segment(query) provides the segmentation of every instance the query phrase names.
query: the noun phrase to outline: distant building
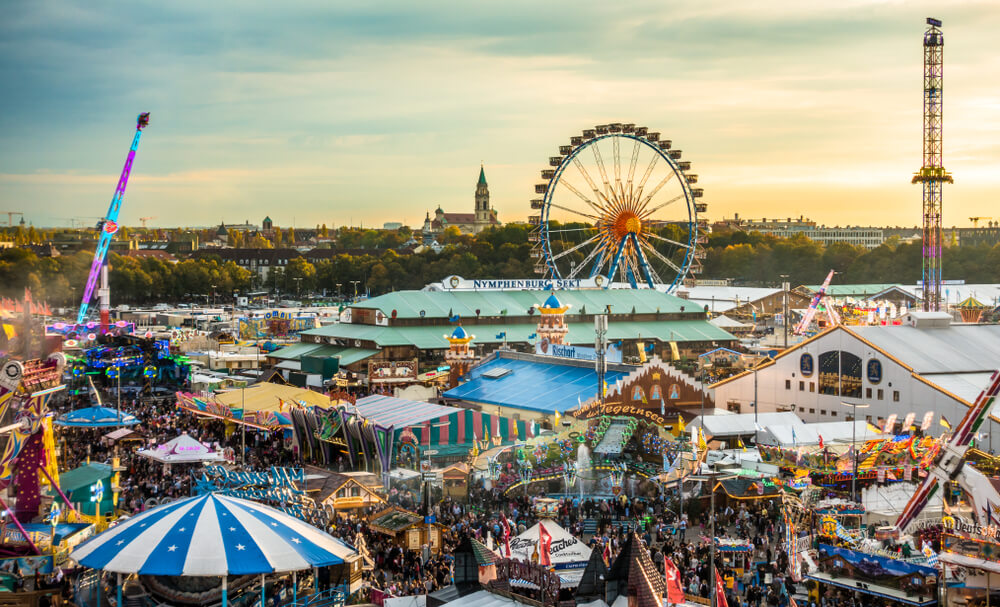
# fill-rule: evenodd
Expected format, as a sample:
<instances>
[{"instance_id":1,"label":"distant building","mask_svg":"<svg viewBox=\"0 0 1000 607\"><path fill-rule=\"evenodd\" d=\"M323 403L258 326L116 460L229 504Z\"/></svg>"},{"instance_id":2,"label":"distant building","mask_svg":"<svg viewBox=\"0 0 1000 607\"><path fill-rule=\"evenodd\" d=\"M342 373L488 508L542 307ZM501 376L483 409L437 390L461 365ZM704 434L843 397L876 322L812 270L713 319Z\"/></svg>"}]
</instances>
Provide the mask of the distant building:
<instances>
[{"instance_id":1,"label":"distant building","mask_svg":"<svg viewBox=\"0 0 1000 607\"><path fill-rule=\"evenodd\" d=\"M433 218L427 213L422 230L425 242L427 244L449 227L457 227L462 234L477 234L490 227L501 225L498 219L497 212L490 205L488 185L485 176L484 168L482 166L475 193L474 213L447 213L442 208L438 207Z\"/></svg>"},{"instance_id":2,"label":"distant building","mask_svg":"<svg viewBox=\"0 0 1000 607\"><path fill-rule=\"evenodd\" d=\"M400 222L386 222L382 225L384 230L397 230L402 228L403 224Z\"/></svg>"},{"instance_id":3,"label":"distant building","mask_svg":"<svg viewBox=\"0 0 1000 607\"><path fill-rule=\"evenodd\" d=\"M302 256L299 252L293 249L261 249L239 248L227 248L223 249L202 249L194 252L191 257L196 260L216 256L224 261L233 261L237 265L248 270L257 276L261 281L265 281L273 268L284 267L288 265L290 259Z\"/></svg>"}]
</instances>

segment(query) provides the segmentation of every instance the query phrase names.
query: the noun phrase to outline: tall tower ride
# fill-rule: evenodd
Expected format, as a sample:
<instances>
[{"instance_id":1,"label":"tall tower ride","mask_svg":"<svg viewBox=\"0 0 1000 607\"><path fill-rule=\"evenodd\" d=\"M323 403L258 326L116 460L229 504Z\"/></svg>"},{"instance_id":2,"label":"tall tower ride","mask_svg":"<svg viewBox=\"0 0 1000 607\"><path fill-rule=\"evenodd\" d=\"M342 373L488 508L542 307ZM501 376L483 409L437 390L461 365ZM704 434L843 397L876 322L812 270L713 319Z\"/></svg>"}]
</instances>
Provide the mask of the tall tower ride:
<instances>
[{"instance_id":1,"label":"tall tower ride","mask_svg":"<svg viewBox=\"0 0 1000 607\"><path fill-rule=\"evenodd\" d=\"M912 183L921 183L923 192L923 259L922 278L924 311L939 311L941 306L942 228L942 188L944 183L953 183L953 177L943 168L942 155L943 43L943 35L940 29L942 21L928 17L926 22L929 27L925 32L923 42L924 55L923 130L923 161L921 169L912 177Z\"/></svg>"}]
</instances>

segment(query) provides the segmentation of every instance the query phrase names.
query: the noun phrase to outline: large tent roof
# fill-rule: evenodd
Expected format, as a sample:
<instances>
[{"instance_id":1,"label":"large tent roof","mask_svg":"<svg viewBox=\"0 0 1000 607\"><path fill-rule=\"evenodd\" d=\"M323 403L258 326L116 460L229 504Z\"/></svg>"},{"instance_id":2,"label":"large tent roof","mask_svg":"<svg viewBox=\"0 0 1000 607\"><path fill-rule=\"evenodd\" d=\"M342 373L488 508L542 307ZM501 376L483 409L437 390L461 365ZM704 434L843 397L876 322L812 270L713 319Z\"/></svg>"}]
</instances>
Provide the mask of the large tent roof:
<instances>
[{"instance_id":1,"label":"large tent roof","mask_svg":"<svg viewBox=\"0 0 1000 607\"><path fill-rule=\"evenodd\" d=\"M796 433L800 432L800 428L805 426L804 422L793 412L762 412L755 416L753 413L745 414L721 415L712 415L700 416L691 422L690 426L703 427L705 434L710 438L722 439L750 435L767 426L796 426Z\"/></svg>"},{"instance_id":2,"label":"large tent roof","mask_svg":"<svg viewBox=\"0 0 1000 607\"><path fill-rule=\"evenodd\" d=\"M247 575L301 570L344 563L357 553L341 541L298 519L275 509L250 501L214 493L210 493L164 505L145 512L113 527L80 546L71 554L71 558L86 567L107 571L148 575L196 576Z\"/></svg>"},{"instance_id":3,"label":"large tent roof","mask_svg":"<svg viewBox=\"0 0 1000 607\"><path fill-rule=\"evenodd\" d=\"M397 429L419 425L463 410L459 408L444 406L426 402L415 401L380 395L372 395L357 400L356 404L358 413L372 422L384 427L393 426Z\"/></svg>"},{"instance_id":4,"label":"large tent roof","mask_svg":"<svg viewBox=\"0 0 1000 607\"><path fill-rule=\"evenodd\" d=\"M267 411L276 412L280 410L280 402L297 403L305 407L318 406L327 408L332 404L327 396L314 391L296 387L267 382L263 382L244 389L234 389L215 396L216 402L237 410L244 409L248 411Z\"/></svg>"}]
</instances>

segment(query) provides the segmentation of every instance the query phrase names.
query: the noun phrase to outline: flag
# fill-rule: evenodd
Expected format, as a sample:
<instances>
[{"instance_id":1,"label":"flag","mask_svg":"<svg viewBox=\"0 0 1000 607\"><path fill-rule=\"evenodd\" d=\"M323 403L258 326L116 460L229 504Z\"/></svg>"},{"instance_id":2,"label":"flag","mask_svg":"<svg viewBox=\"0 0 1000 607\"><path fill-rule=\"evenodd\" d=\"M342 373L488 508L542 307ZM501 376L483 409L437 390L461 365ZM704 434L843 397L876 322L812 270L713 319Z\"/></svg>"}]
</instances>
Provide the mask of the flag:
<instances>
[{"instance_id":1,"label":"flag","mask_svg":"<svg viewBox=\"0 0 1000 607\"><path fill-rule=\"evenodd\" d=\"M737 446L743 450L743 451L747 451L745 445L739 436L738 438L737 436Z\"/></svg>"},{"instance_id":2,"label":"flag","mask_svg":"<svg viewBox=\"0 0 1000 607\"><path fill-rule=\"evenodd\" d=\"M889 433L893 433L894 431L895 423L897 419L897 414L893 414L888 417L885 423L884 428L884 432Z\"/></svg>"},{"instance_id":3,"label":"flag","mask_svg":"<svg viewBox=\"0 0 1000 607\"><path fill-rule=\"evenodd\" d=\"M511 530L510 525L505 515L501 512L501 522L503 541L503 545L505 556L510 559L511 556L510 538Z\"/></svg>"},{"instance_id":4,"label":"flag","mask_svg":"<svg viewBox=\"0 0 1000 607\"><path fill-rule=\"evenodd\" d=\"M929 410L925 415L922 423L920 427L921 431L926 431L931 425L933 420L934 412Z\"/></svg>"},{"instance_id":5,"label":"flag","mask_svg":"<svg viewBox=\"0 0 1000 607\"><path fill-rule=\"evenodd\" d=\"M793 444L793 446L797 444L797 439L794 427L792 427L791 430L791 436Z\"/></svg>"},{"instance_id":6,"label":"flag","mask_svg":"<svg viewBox=\"0 0 1000 607\"><path fill-rule=\"evenodd\" d=\"M707 449L707 444L703 430L700 428L698 428L698 445L699 449Z\"/></svg>"},{"instance_id":7,"label":"flag","mask_svg":"<svg viewBox=\"0 0 1000 607\"><path fill-rule=\"evenodd\" d=\"M682 416L678 413L678 435L685 432L685 423Z\"/></svg>"},{"instance_id":8,"label":"flag","mask_svg":"<svg viewBox=\"0 0 1000 607\"><path fill-rule=\"evenodd\" d=\"M661 412L661 416L665 416L665 403L661 392L660 396Z\"/></svg>"},{"instance_id":9,"label":"flag","mask_svg":"<svg viewBox=\"0 0 1000 607\"><path fill-rule=\"evenodd\" d=\"M502 339L506 337L506 333L505 332L501 332L501 333L496 334L496 339Z\"/></svg>"},{"instance_id":10,"label":"flag","mask_svg":"<svg viewBox=\"0 0 1000 607\"><path fill-rule=\"evenodd\" d=\"M664 564L667 592L667 602L674 604L684 604L686 600L684 591L682 587L679 569L676 566L671 559L666 556L666 552L664 552Z\"/></svg>"},{"instance_id":11,"label":"flag","mask_svg":"<svg viewBox=\"0 0 1000 607\"><path fill-rule=\"evenodd\" d=\"M728 607L724 584L720 575L719 574L718 569L715 570L716 598L716 607Z\"/></svg>"},{"instance_id":12,"label":"flag","mask_svg":"<svg viewBox=\"0 0 1000 607\"><path fill-rule=\"evenodd\" d=\"M528 336L528 340L537 338L537 333L533 333Z\"/></svg>"},{"instance_id":13,"label":"flag","mask_svg":"<svg viewBox=\"0 0 1000 607\"><path fill-rule=\"evenodd\" d=\"M606 542L604 546L602 553L602 557L604 561L606 566L610 566L611 556L610 546L610 542Z\"/></svg>"},{"instance_id":14,"label":"flag","mask_svg":"<svg viewBox=\"0 0 1000 607\"><path fill-rule=\"evenodd\" d=\"M913 423L915 418L915 412L909 412L904 419L903 426L904 431L908 431L910 427Z\"/></svg>"},{"instance_id":15,"label":"flag","mask_svg":"<svg viewBox=\"0 0 1000 607\"><path fill-rule=\"evenodd\" d=\"M942 415L939 424L943 427L948 430L949 430L953 427L951 425L943 415Z\"/></svg>"},{"instance_id":16,"label":"flag","mask_svg":"<svg viewBox=\"0 0 1000 607\"><path fill-rule=\"evenodd\" d=\"M825 447L824 443L823 438L820 434L819 436L819 447L820 449L824 449Z\"/></svg>"},{"instance_id":17,"label":"flag","mask_svg":"<svg viewBox=\"0 0 1000 607\"><path fill-rule=\"evenodd\" d=\"M555 425L557 426L559 425L561 420L561 416L558 410L556 410L555 413Z\"/></svg>"},{"instance_id":18,"label":"flag","mask_svg":"<svg viewBox=\"0 0 1000 607\"><path fill-rule=\"evenodd\" d=\"M552 536L545 528L543 524L539 523L539 564L543 566L552 566L551 559L551 548Z\"/></svg>"},{"instance_id":19,"label":"flag","mask_svg":"<svg viewBox=\"0 0 1000 607\"><path fill-rule=\"evenodd\" d=\"M927 565L931 566L935 566L938 562L938 555L934 551L930 545L926 542L927 541L923 542L922 551L927 559Z\"/></svg>"}]
</instances>

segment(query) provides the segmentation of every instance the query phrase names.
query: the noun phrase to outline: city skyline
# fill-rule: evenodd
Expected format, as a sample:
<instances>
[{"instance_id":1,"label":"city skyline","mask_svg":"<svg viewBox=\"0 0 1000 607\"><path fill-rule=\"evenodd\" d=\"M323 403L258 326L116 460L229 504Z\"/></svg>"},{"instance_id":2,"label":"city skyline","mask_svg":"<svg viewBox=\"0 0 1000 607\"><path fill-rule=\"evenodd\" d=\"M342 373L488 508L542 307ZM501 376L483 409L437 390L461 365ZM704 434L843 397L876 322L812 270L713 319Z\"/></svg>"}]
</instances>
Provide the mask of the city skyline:
<instances>
[{"instance_id":1,"label":"city skyline","mask_svg":"<svg viewBox=\"0 0 1000 607\"><path fill-rule=\"evenodd\" d=\"M0 66L10 87L0 114L0 196L4 210L24 212L26 220L41 227L92 223L106 211L138 111L152 111L151 124L140 147L121 218L124 225L139 225L138 217L153 216L149 226L206 225L272 217L280 226L421 224L425 211L471 212L480 161L485 164L493 204L503 222L526 219L540 170L570 136L596 124L620 121L645 125L673 140L700 177L711 218L806 216L823 224L912 226L920 223L920 189L908 181L920 165L921 35L927 15L942 19L945 38L944 164L957 178L944 193L944 226L966 226L972 216L1000 216L995 200L1000 114L1000 58L985 51L1000 20L1000 8L986 3L859 2L818 5L709 2L683 8L642 1L620 6L510 3L449 9L449 4L384 3L375 8L303 2L290 7L184 3L90 7L58 2L15 4L0 29L4 51Z\"/></svg>"}]
</instances>

